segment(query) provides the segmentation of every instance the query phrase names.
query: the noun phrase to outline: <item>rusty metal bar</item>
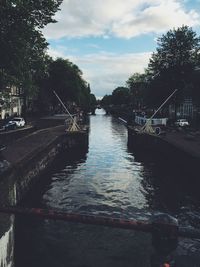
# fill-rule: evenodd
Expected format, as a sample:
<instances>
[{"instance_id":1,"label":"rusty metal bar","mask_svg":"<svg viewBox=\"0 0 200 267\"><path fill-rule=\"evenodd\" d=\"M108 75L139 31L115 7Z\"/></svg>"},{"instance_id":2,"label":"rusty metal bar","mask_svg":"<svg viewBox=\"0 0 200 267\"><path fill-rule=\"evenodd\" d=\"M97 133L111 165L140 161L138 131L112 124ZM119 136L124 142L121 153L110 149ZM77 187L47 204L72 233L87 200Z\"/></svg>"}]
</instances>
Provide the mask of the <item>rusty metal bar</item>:
<instances>
[{"instance_id":1,"label":"rusty metal bar","mask_svg":"<svg viewBox=\"0 0 200 267\"><path fill-rule=\"evenodd\" d=\"M8 206L10 207L0 207L0 213L12 214L19 215L24 215L42 218L44 219L61 220L69 222L88 224L95 225L100 225L108 227L127 229L145 232L154 233L155 231L155 227L159 227L160 224L161 228L168 232L172 232L176 231L176 227L172 224L163 222L156 225L155 222L150 220L146 222L142 221L134 220L130 220L118 218L112 218L100 216L88 215L69 213L61 211L50 210L38 208L27 208ZM177 227L177 236L181 237L192 238L200 239L200 231L198 230L185 227Z\"/></svg>"},{"instance_id":2,"label":"rusty metal bar","mask_svg":"<svg viewBox=\"0 0 200 267\"><path fill-rule=\"evenodd\" d=\"M0 212L3 213L19 215L25 215L43 218L46 219L61 220L71 222L81 223L85 224L100 225L104 226L120 228L127 229L137 230L146 232L150 232L152 227L150 223L140 222L141 221L128 220L98 216L77 214L64 212L52 210L49 210L37 208L31 208L11 207L0 207Z\"/></svg>"},{"instance_id":3,"label":"rusty metal bar","mask_svg":"<svg viewBox=\"0 0 200 267\"><path fill-rule=\"evenodd\" d=\"M195 228L183 227L179 227L178 232L179 237L192 238L196 239L200 239L200 230L194 229Z\"/></svg>"}]
</instances>

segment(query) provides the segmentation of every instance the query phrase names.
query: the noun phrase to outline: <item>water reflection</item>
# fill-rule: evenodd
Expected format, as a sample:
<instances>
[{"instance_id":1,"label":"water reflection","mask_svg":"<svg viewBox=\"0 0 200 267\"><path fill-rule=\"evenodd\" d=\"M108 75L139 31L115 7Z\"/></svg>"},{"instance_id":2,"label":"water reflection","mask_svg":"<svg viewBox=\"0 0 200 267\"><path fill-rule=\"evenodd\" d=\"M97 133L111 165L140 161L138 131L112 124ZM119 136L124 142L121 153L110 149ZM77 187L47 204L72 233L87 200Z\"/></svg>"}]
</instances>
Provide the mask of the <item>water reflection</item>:
<instances>
[{"instance_id":1,"label":"water reflection","mask_svg":"<svg viewBox=\"0 0 200 267\"><path fill-rule=\"evenodd\" d=\"M0 266L3 267L10 267L14 266L14 216L4 215L1 214L0 217Z\"/></svg>"},{"instance_id":2,"label":"water reflection","mask_svg":"<svg viewBox=\"0 0 200 267\"><path fill-rule=\"evenodd\" d=\"M29 205L50 208L55 208L73 212L95 214L116 217L146 219L152 212L160 210L168 212L179 218L183 224L192 217L187 212L187 207L191 208L190 198L199 204L199 200L188 193L188 185L180 182L187 180L183 173L178 169L170 167L166 162L154 157L144 157L128 150L127 145L127 134L126 127L116 119L107 115L101 110L97 110L96 115L90 117L90 125L89 148L87 154L62 158L53 170L48 173L42 192L34 191L34 196L29 198ZM64 266L117 266L121 267L138 266L150 266L151 244L149 235L122 230L93 226L70 224L59 222L32 220L19 217L17 223L17 231L23 241L18 247L17 260L17 266L38 266L55 266L59 267ZM199 211L194 208L193 216L199 217ZM29 249L24 245L27 241L27 232L29 236ZM26 256L22 257L25 251Z\"/></svg>"},{"instance_id":3,"label":"water reflection","mask_svg":"<svg viewBox=\"0 0 200 267\"><path fill-rule=\"evenodd\" d=\"M87 212L91 213L118 216L123 214L123 216L131 216L130 211L142 209L148 205L143 191L144 189L141 185L143 166L139 163L135 163L133 155L127 152L127 132L125 127L115 119L109 116L97 112L96 115L91 117L91 126L89 142L89 150L85 162L77 162L73 165L68 164L65 168L58 172L53 174L51 183L43 197L41 204L47 207L59 208L75 212Z\"/></svg>"},{"instance_id":4,"label":"water reflection","mask_svg":"<svg viewBox=\"0 0 200 267\"><path fill-rule=\"evenodd\" d=\"M152 154L144 154L140 152L130 151L133 153L135 160L141 163L144 167L143 172L142 186L146 189L146 197L148 200L149 207L153 210L158 210L169 213L178 218L183 209L190 209L190 210L196 206L196 208L199 206L200 198L195 178L187 172L174 164L165 158Z\"/></svg>"}]
</instances>

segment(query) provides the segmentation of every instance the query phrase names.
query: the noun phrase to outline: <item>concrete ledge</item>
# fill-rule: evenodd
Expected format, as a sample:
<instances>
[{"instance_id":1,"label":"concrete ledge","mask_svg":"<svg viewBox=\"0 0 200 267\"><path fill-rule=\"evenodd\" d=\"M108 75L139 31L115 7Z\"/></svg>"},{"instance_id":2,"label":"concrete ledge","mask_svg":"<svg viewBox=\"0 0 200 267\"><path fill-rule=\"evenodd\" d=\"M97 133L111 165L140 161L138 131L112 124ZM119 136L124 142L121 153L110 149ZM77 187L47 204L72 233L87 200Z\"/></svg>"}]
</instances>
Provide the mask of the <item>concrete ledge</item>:
<instances>
[{"instance_id":1,"label":"concrete ledge","mask_svg":"<svg viewBox=\"0 0 200 267\"><path fill-rule=\"evenodd\" d=\"M151 153L161 158L168 160L170 164L175 164L185 170L189 170L191 174L197 175L199 171L200 157L200 152L198 148L199 144L195 143L192 145L190 140L184 140L183 136L166 134L166 136L159 136L151 134L141 133L141 134L134 131L134 129L128 127L128 146L132 149L137 153L139 152L140 154L144 153L149 154Z\"/></svg>"},{"instance_id":2,"label":"concrete ledge","mask_svg":"<svg viewBox=\"0 0 200 267\"><path fill-rule=\"evenodd\" d=\"M2 146L10 144L16 141L17 139L22 138L27 135L35 131L37 129L33 126L28 126L24 128L21 128L14 130L0 132L0 146Z\"/></svg>"},{"instance_id":3,"label":"concrete ledge","mask_svg":"<svg viewBox=\"0 0 200 267\"><path fill-rule=\"evenodd\" d=\"M6 148L2 153L4 158L10 163L10 167L0 175L0 204L17 204L29 191L36 182L39 182L39 178L41 179L42 172L50 166L54 160L60 153L70 149L77 149L87 151L88 147L88 133L86 132L64 133L64 127L58 126L60 127L55 127L38 131L18 140L15 144Z\"/></svg>"}]
</instances>

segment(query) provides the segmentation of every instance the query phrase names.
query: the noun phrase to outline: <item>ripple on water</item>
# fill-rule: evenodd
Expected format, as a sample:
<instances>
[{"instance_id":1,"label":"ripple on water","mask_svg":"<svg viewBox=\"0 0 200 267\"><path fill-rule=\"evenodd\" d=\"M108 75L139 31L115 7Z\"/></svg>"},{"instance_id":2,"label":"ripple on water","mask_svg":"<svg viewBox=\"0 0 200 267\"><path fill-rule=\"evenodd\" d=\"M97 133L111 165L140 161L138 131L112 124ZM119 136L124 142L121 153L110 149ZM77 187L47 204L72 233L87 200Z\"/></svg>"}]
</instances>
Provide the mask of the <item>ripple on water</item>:
<instances>
[{"instance_id":1,"label":"ripple on water","mask_svg":"<svg viewBox=\"0 0 200 267\"><path fill-rule=\"evenodd\" d=\"M102 115L91 116L90 123L89 149L87 155L80 155L80 159L73 160L69 157L64 168L54 173L42 197L41 206L53 208L60 210L84 214L89 214L130 219L148 220L155 210L169 212L180 220L179 224L199 228L200 221L199 198L193 203L194 197L192 193L189 198L185 199L184 194L188 195L188 187L184 188L181 182L185 174L180 174L169 166L168 162L160 164L151 159L134 156L127 148L127 129L114 118ZM39 226L39 230L31 229L38 237L40 238L33 243L37 246L41 244L41 235L45 240L41 251L46 249L48 264L38 261L39 266L61 267L67 262L70 266L105 266L130 267L139 259L148 259L149 254L142 255L147 252L146 245L147 236L142 237L134 232L109 229L102 227L93 227L86 225L68 224L61 222L51 222L47 220ZM181 240L179 248L180 253L187 255L188 248L192 245L190 252L195 249L192 243ZM112 246L116 249L111 257L108 251L112 251ZM136 257L129 261L136 250ZM147 262L136 266L148 266ZM199 246L195 246L199 254ZM23 221L19 224L24 228ZM181 179L176 179L179 174ZM94 260L91 264L91 256ZM37 248L30 250L34 252ZM200 266L198 265L186 265L190 266ZM83 260L88 264L84 265ZM48 239L52 239L52 244ZM98 253L102 253L101 257Z\"/></svg>"}]
</instances>

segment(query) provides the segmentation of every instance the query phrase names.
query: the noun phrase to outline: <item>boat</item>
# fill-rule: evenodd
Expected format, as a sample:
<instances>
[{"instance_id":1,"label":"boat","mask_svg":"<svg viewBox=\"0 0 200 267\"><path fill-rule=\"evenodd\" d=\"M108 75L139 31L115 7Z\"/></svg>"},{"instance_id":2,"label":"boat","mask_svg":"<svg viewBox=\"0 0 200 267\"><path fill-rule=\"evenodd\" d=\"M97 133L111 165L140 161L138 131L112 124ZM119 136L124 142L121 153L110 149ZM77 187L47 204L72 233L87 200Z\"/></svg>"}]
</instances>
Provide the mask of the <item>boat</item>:
<instances>
[{"instance_id":1,"label":"boat","mask_svg":"<svg viewBox=\"0 0 200 267\"><path fill-rule=\"evenodd\" d=\"M136 120L137 125L133 126L127 125L128 131L128 146L141 149L154 149L158 147L158 143L162 142L160 136L162 136L166 134L165 128L162 124L158 123L154 123L157 121L165 121L164 125L166 126L167 120L167 118L155 118L155 116L160 110L169 100L177 91L177 89L173 91L173 92L159 107L153 114L150 118L142 117L143 119L143 125L139 125L139 118L138 121Z\"/></svg>"}]
</instances>

